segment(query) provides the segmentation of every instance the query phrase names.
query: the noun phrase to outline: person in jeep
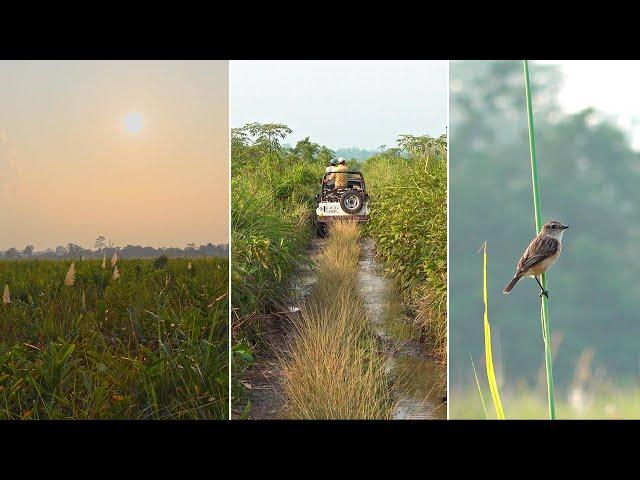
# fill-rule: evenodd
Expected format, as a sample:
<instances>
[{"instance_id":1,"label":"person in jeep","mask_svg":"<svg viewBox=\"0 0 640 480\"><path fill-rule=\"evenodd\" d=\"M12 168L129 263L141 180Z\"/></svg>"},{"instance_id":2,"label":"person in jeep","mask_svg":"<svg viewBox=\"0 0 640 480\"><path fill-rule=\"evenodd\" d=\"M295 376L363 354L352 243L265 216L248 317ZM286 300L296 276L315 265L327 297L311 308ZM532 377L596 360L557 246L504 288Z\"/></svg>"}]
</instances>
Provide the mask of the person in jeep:
<instances>
[{"instance_id":1,"label":"person in jeep","mask_svg":"<svg viewBox=\"0 0 640 480\"><path fill-rule=\"evenodd\" d=\"M348 184L347 177L347 173L339 173L342 172L346 172L348 169L346 164L346 160L342 157L339 157L336 162L337 164L332 173L328 175L326 181L329 187L329 185L333 184L333 189L346 188Z\"/></svg>"},{"instance_id":2,"label":"person in jeep","mask_svg":"<svg viewBox=\"0 0 640 480\"><path fill-rule=\"evenodd\" d=\"M331 173L335 171L337 163L337 161L335 158L331 158L329 165L325 168L325 173ZM327 175L324 181L327 189L332 190L335 188L335 182L331 177L330 175Z\"/></svg>"},{"instance_id":3,"label":"person in jeep","mask_svg":"<svg viewBox=\"0 0 640 480\"><path fill-rule=\"evenodd\" d=\"M337 164L337 160L335 158L331 158L328 165L325 170L325 173L330 173L334 171Z\"/></svg>"}]
</instances>

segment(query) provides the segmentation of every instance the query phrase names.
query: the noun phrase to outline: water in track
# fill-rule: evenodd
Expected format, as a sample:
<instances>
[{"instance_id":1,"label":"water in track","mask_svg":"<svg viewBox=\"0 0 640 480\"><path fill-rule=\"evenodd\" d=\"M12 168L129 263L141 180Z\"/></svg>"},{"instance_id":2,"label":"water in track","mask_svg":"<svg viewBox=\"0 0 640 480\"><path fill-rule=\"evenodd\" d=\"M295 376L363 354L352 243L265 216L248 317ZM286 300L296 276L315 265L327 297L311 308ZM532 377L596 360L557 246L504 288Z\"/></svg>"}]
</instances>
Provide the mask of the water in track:
<instances>
[{"instance_id":1,"label":"water in track","mask_svg":"<svg viewBox=\"0 0 640 480\"><path fill-rule=\"evenodd\" d=\"M420 332L412 324L393 282L381 274L374 258L374 241L365 238L362 242L362 253L359 265L359 285L364 302L374 330L388 348L390 355L388 370L396 382L397 404L394 419L446 419L446 366L434 359L427 356L424 347L419 341Z\"/></svg>"}]
</instances>

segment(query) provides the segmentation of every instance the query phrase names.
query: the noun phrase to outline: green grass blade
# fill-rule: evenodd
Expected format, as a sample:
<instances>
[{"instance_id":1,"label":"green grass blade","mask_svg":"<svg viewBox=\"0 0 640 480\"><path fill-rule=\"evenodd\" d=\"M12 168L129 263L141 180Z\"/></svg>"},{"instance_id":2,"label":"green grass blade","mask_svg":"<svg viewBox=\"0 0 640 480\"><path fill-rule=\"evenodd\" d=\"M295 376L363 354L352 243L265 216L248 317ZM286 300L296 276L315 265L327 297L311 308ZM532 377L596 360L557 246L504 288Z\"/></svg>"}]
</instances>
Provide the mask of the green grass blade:
<instances>
[{"instance_id":1,"label":"green grass blade","mask_svg":"<svg viewBox=\"0 0 640 480\"><path fill-rule=\"evenodd\" d=\"M542 224L539 189L538 178L538 172L533 114L531 95L531 88L528 61L524 59L524 71L526 100L527 106L528 124L532 178L535 223L536 225L536 233L539 233L542 228ZM544 345L545 347L545 362L547 382L549 413L550 419L556 419L554 393L552 359L551 330L548 309L548 299L544 294L541 298L541 315ZM546 273L541 275L541 283L544 289L547 290Z\"/></svg>"}]
</instances>

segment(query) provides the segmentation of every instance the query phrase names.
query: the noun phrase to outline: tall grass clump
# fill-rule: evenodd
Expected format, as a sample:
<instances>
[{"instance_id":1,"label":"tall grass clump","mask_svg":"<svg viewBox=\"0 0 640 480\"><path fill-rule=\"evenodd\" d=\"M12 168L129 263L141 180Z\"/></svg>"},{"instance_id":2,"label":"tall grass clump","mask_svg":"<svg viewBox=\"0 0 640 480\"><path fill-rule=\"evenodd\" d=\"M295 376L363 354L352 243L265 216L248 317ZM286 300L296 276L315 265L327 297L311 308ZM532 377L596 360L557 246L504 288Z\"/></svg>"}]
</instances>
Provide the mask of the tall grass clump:
<instances>
[{"instance_id":1,"label":"tall grass clump","mask_svg":"<svg viewBox=\"0 0 640 480\"><path fill-rule=\"evenodd\" d=\"M300 141L292 148L284 146L280 142L292 132L287 126L279 124L254 124L232 130L232 235L232 271L233 351L240 353L233 357L234 379L238 379L251 360L253 350L260 345L263 333L259 319L272 312L281 304L289 290L293 275L306 258L306 248L312 233L312 217L315 193L319 188L322 173L332 154L330 150L310 142L308 138ZM242 395L242 387L234 380L234 398Z\"/></svg>"},{"instance_id":2,"label":"tall grass clump","mask_svg":"<svg viewBox=\"0 0 640 480\"><path fill-rule=\"evenodd\" d=\"M352 223L336 223L330 227L328 243L317 259L318 279L298 316L291 317L292 330L286 351L280 358L283 375L284 417L298 419L388 419L392 417L394 406L391 386L385 372L385 358L370 327L364 304L358 293L357 281L358 263L360 252L358 227Z\"/></svg>"},{"instance_id":3,"label":"tall grass clump","mask_svg":"<svg viewBox=\"0 0 640 480\"><path fill-rule=\"evenodd\" d=\"M118 260L119 278L114 281L111 269L102 269L102 260L60 261L54 260L0 261L0 284L9 285L12 302L0 304L0 419L225 419L228 415L228 308L226 298L228 283L228 263L226 259L206 258L192 259L171 259L163 269L157 269L151 260ZM190 272L186 265L191 261L195 268Z\"/></svg>"},{"instance_id":4,"label":"tall grass clump","mask_svg":"<svg viewBox=\"0 0 640 480\"><path fill-rule=\"evenodd\" d=\"M400 137L397 148L390 148L369 159L365 164L364 171L371 197L371 219L365 231L376 241L377 257L383 264L388 275L396 279L404 295L404 300L414 311L416 324L420 327L429 349L445 359L447 347L447 142L446 134L437 138L405 136Z\"/></svg>"}]
</instances>

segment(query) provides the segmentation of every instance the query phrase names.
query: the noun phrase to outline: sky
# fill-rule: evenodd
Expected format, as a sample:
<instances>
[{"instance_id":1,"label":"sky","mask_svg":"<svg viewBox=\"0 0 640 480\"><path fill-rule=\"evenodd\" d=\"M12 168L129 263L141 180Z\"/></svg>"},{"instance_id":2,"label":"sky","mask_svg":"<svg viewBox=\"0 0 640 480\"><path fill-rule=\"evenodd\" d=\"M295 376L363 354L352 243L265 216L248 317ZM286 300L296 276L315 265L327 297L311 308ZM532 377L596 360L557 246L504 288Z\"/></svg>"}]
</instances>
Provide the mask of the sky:
<instances>
[{"instance_id":1,"label":"sky","mask_svg":"<svg viewBox=\"0 0 640 480\"><path fill-rule=\"evenodd\" d=\"M308 135L311 141L332 148L356 147L374 149L382 145L394 146L398 135L405 134L438 136L446 131L447 121L448 62L444 61L232 61L230 65L230 107L232 127L240 127L248 123L285 123L294 133L284 141L292 144Z\"/></svg>"},{"instance_id":2,"label":"sky","mask_svg":"<svg viewBox=\"0 0 640 480\"><path fill-rule=\"evenodd\" d=\"M615 123L629 133L634 149L640 150L640 113L635 99L638 95L638 91L640 83L640 61L588 60L556 60L552 61L540 61L542 63L559 65L562 69L564 80L559 96L559 100L563 109L570 113L576 112L588 107L593 107L607 115L615 117Z\"/></svg>"},{"instance_id":3,"label":"sky","mask_svg":"<svg viewBox=\"0 0 640 480\"><path fill-rule=\"evenodd\" d=\"M15 247L21 249L30 243L40 250L70 243L92 248L96 237L103 235L121 247L128 244L161 247L228 242L228 62L145 61L1 61L0 66L0 249Z\"/></svg>"}]
</instances>

